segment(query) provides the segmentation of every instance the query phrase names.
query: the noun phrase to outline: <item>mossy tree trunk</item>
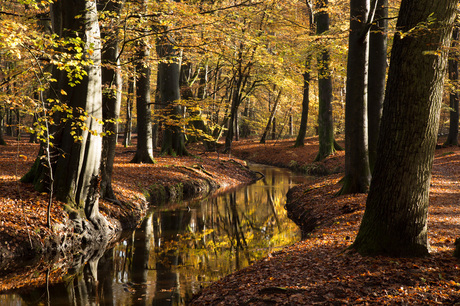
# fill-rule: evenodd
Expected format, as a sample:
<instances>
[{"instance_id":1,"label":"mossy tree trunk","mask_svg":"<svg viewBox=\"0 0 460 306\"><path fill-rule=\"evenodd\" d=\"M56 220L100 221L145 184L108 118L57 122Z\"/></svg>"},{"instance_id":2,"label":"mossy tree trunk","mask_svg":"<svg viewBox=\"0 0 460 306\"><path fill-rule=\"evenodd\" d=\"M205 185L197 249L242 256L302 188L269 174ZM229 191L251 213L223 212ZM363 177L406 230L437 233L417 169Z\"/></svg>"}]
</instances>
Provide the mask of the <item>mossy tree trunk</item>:
<instances>
[{"instance_id":1,"label":"mossy tree trunk","mask_svg":"<svg viewBox=\"0 0 460 306\"><path fill-rule=\"evenodd\" d=\"M448 49L458 1L452 0L433 1L429 0L402 0L397 26L398 30L394 38L378 145L378 153L365 211L359 231L352 247L364 255L413 256L423 256L428 254L427 229L427 218L431 172L437 135Z\"/></svg>"}]
</instances>

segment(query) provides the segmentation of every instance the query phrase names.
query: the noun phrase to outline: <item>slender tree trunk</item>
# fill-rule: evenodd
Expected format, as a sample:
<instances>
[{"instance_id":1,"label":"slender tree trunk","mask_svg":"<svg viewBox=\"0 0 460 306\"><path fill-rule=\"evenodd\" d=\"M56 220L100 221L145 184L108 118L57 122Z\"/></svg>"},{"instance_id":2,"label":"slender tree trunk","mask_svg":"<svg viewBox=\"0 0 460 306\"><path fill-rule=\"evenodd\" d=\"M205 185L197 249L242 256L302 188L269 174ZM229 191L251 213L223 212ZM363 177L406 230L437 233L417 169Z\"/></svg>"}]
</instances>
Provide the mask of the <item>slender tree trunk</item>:
<instances>
[{"instance_id":1,"label":"slender tree trunk","mask_svg":"<svg viewBox=\"0 0 460 306\"><path fill-rule=\"evenodd\" d=\"M442 101L444 78L447 65L447 58L453 24L456 14L458 0L442 0L434 2L430 0L402 0L397 25L399 31L395 34L392 51L383 112L378 144L378 153L365 211L357 237L352 247L364 255L413 256L424 256L428 254L427 230L427 218L431 173ZM427 23L430 18L432 22Z\"/></svg>"},{"instance_id":2,"label":"slender tree trunk","mask_svg":"<svg viewBox=\"0 0 460 306\"><path fill-rule=\"evenodd\" d=\"M101 197L107 200L116 201L116 197L112 187L112 176L116 145L117 144L118 122L121 104L122 81L120 64L118 58L119 49L118 46L118 24L112 24L103 28L103 37L106 41L102 54L102 78L103 94L102 98L104 127L103 146L101 164ZM119 16L122 8L123 2L109 0L98 3L102 10L112 16Z\"/></svg>"},{"instance_id":3,"label":"slender tree trunk","mask_svg":"<svg viewBox=\"0 0 460 306\"><path fill-rule=\"evenodd\" d=\"M136 99L137 121L137 126L138 134L136 154L131 162L136 163L155 163L153 156L152 127L151 120L151 113L150 82L151 70L148 62L150 54L150 49L145 41L139 41L136 69L137 78L136 83Z\"/></svg>"},{"instance_id":4,"label":"slender tree trunk","mask_svg":"<svg viewBox=\"0 0 460 306\"><path fill-rule=\"evenodd\" d=\"M449 131L447 139L444 145L447 146L458 146L458 135L459 113L459 104L460 96L458 91L459 73L458 57L456 47L458 43L459 37L459 29L458 25L453 29L452 44L452 49L455 55L449 60L448 67L448 73L450 80L452 84L450 94L450 116Z\"/></svg>"},{"instance_id":5,"label":"slender tree trunk","mask_svg":"<svg viewBox=\"0 0 460 306\"><path fill-rule=\"evenodd\" d=\"M123 144L126 147L130 145L131 145L132 133L132 112L134 101L135 96L136 80L136 76L135 78L136 72L134 67L133 72L133 73L128 79L128 92L126 102L126 119Z\"/></svg>"},{"instance_id":6,"label":"slender tree trunk","mask_svg":"<svg viewBox=\"0 0 460 306\"><path fill-rule=\"evenodd\" d=\"M276 112L278 107L279 101L281 100L282 90L280 90L278 94L274 104L271 111L270 116L263 134L261 138L260 143L265 143L266 138L269 132L271 126L275 117Z\"/></svg>"},{"instance_id":7,"label":"slender tree trunk","mask_svg":"<svg viewBox=\"0 0 460 306\"><path fill-rule=\"evenodd\" d=\"M298 133L294 147L300 147L304 146L304 143L306 135L308 118L309 108L309 93L311 77L310 78L311 60L311 55L308 55L305 65L305 71L303 75L303 96L302 103L301 120L299 129Z\"/></svg>"},{"instance_id":8,"label":"slender tree trunk","mask_svg":"<svg viewBox=\"0 0 460 306\"><path fill-rule=\"evenodd\" d=\"M377 153L377 144L385 91L387 63L387 36L388 24L387 20L388 16L388 0L378 0L375 16L369 35L369 64L368 87L368 133L369 159L370 169L372 170L374 166Z\"/></svg>"},{"instance_id":9,"label":"slender tree trunk","mask_svg":"<svg viewBox=\"0 0 460 306\"><path fill-rule=\"evenodd\" d=\"M299 129L297 137L295 142L294 147L303 147L306 135L308 119L309 107L309 96L311 76L310 74L311 68L312 55L308 54L306 58L305 65L305 71L303 75L303 94L301 116L301 120ZM315 29L314 28L314 18L313 5L312 1L308 0L306 2L308 8L308 12L310 31L313 35Z\"/></svg>"},{"instance_id":10,"label":"slender tree trunk","mask_svg":"<svg viewBox=\"0 0 460 306\"><path fill-rule=\"evenodd\" d=\"M6 143L4 139L3 133L4 127L4 119L5 115L4 108L3 106L0 106L0 145L6 145Z\"/></svg>"},{"instance_id":11,"label":"slender tree trunk","mask_svg":"<svg viewBox=\"0 0 460 306\"><path fill-rule=\"evenodd\" d=\"M368 191L371 176L370 172L368 152L367 99L368 61L368 32L366 29L370 5L369 0L351 0L350 5L350 23L349 46L347 68L346 98L345 113L345 175L342 188L338 194L363 193Z\"/></svg>"},{"instance_id":12,"label":"slender tree trunk","mask_svg":"<svg viewBox=\"0 0 460 306\"><path fill-rule=\"evenodd\" d=\"M314 161L319 161L324 159L335 152L334 141L334 131L332 111L332 79L329 66L330 62L330 56L327 47L322 47L319 55L318 56L318 87L319 99L318 122L319 144L319 151ZM329 30L329 15L327 11L328 7L328 0L321 0L317 2L318 11L315 16L316 28L317 35L321 35Z\"/></svg>"}]
</instances>

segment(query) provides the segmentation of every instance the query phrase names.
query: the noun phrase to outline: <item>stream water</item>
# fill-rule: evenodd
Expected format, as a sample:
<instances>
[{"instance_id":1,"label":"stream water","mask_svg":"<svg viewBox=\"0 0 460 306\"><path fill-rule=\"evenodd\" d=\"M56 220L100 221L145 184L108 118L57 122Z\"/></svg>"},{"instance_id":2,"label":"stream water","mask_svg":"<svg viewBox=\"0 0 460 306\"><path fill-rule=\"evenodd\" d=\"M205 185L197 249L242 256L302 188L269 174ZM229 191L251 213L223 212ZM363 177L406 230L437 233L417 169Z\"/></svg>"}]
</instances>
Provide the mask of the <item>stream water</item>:
<instances>
[{"instance_id":1,"label":"stream water","mask_svg":"<svg viewBox=\"0 0 460 306\"><path fill-rule=\"evenodd\" d=\"M183 305L202 288L228 274L240 269L265 256L273 250L293 243L299 239L299 231L295 224L287 218L284 206L288 189L307 179L286 170L267 166L251 165L252 169L264 174L264 178L252 184L222 194L197 201L170 204L151 209L139 228L122 241L94 258L75 273L69 273L63 282L54 285L34 287L13 293L0 295L0 305L178 305Z\"/></svg>"}]
</instances>

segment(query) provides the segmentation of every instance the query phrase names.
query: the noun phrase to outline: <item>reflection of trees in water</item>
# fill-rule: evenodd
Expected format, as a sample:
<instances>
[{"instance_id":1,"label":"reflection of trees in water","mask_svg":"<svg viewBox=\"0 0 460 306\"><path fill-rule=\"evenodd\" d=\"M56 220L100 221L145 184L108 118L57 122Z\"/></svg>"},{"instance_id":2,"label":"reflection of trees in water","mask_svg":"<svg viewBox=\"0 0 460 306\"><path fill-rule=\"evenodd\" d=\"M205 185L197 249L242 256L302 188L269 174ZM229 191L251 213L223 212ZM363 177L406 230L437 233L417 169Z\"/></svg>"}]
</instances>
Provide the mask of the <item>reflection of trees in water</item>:
<instances>
[{"instance_id":1,"label":"reflection of trees in water","mask_svg":"<svg viewBox=\"0 0 460 306\"><path fill-rule=\"evenodd\" d=\"M287 218L284 209L284 196L292 182L286 177L280 177L272 173L267 173L264 179L237 192L232 192L196 203L189 203L190 209L179 209L168 211L157 209L151 212L136 231L125 240L106 252L91 250L83 252L77 260L64 283L35 289L27 293L21 292L21 298L28 304L35 305L40 301L54 305L145 305L182 305L207 282L213 281L242 267L266 254L267 248L273 246L273 240L284 239L285 222Z\"/></svg>"}]
</instances>

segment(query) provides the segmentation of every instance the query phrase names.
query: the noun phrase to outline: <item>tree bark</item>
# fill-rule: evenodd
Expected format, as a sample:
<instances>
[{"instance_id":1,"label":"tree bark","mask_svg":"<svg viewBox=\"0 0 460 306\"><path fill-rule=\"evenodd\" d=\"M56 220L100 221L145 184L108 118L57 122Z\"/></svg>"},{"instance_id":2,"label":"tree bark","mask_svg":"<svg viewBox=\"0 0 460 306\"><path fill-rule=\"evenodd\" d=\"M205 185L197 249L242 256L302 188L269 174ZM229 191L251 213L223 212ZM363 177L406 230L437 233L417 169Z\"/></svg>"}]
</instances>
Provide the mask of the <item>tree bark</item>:
<instances>
[{"instance_id":1,"label":"tree bark","mask_svg":"<svg viewBox=\"0 0 460 306\"><path fill-rule=\"evenodd\" d=\"M85 225L86 232L93 229L89 234L91 239L98 239L107 235L107 226L105 218L99 214L98 204L99 186L99 176L102 146L102 126L98 121L102 119L101 65L101 47L99 26L97 16L96 2L90 0L76 2L68 0L63 0L52 4L51 13L53 28L55 33L64 38L75 37L76 33L81 37L84 43L83 50L85 60L92 63L83 66L87 74L75 86L70 86L66 71L57 70L54 66L53 77L58 82L52 84L53 92L57 94L56 98L73 112L70 118L66 112L56 114L54 120L58 125L54 127L53 151L52 170L39 156L33 167L26 176L29 181L33 181L36 187L43 191L50 189L49 171L54 171L53 185L57 199L66 202L71 210L83 210L85 218L91 222ZM78 216L76 222L82 222ZM82 123L82 127L74 128Z\"/></svg>"},{"instance_id":2,"label":"tree bark","mask_svg":"<svg viewBox=\"0 0 460 306\"><path fill-rule=\"evenodd\" d=\"M102 198L112 201L116 201L116 197L113 191L112 184L112 177L118 129L118 120L120 112L122 93L122 80L120 64L118 57L119 53L118 42L118 23L111 21L112 23L103 28L103 37L106 41L102 54L102 84L103 88L102 99L104 126L103 147L101 161L101 188L100 193ZM106 0L97 4L106 12L112 16L119 16L124 3L120 1Z\"/></svg>"},{"instance_id":3,"label":"tree bark","mask_svg":"<svg viewBox=\"0 0 460 306\"><path fill-rule=\"evenodd\" d=\"M134 68L131 75L128 78L128 92L126 100L126 119L123 144L126 147L130 145L131 145L132 137L132 111L134 102L136 83L136 76L135 78L136 73L135 68Z\"/></svg>"},{"instance_id":4,"label":"tree bark","mask_svg":"<svg viewBox=\"0 0 460 306\"><path fill-rule=\"evenodd\" d=\"M294 147L300 147L304 146L304 142L305 140L308 120L309 106L309 93L311 77L310 75L311 63L311 55L308 55L306 60L305 67L305 71L303 75L303 96L302 103L301 120L297 137L295 142Z\"/></svg>"},{"instance_id":5,"label":"tree bark","mask_svg":"<svg viewBox=\"0 0 460 306\"><path fill-rule=\"evenodd\" d=\"M263 134L261 138L260 143L264 144L267 136L269 132L271 126L275 117L275 116L279 102L281 99L282 91L281 89L278 93L277 97L271 111L270 116Z\"/></svg>"},{"instance_id":6,"label":"tree bark","mask_svg":"<svg viewBox=\"0 0 460 306\"><path fill-rule=\"evenodd\" d=\"M319 151L314 161L319 161L324 159L335 152L334 141L334 131L332 111L332 101L333 97L332 92L332 79L329 66L330 62L330 56L327 47L323 46L320 50L318 57L318 94L319 98L318 115L319 150ZM317 35L321 35L329 30L330 21L328 11L328 0L317 1L316 6L319 11L315 14L316 32Z\"/></svg>"},{"instance_id":7,"label":"tree bark","mask_svg":"<svg viewBox=\"0 0 460 306\"><path fill-rule=\"evenodd\" d=\"M377 153L377 144L381 117L382 113L385 90L387 63L387 39L388 23L386 18L388 18L388 0L378 0L377 7L375 13L374 21L371 28L369 36L369 64L368 87L368 133L369 159L370 169L372 170L374 166Z\"/></svg>"},{"instance_id":8,"label":"tree bark","mask_svg":"<svg viewBox=\"0 0 460 306\"><path fill-rule=\"evenodd\" d=\"M428 254L427 230L427 218L431 172L437 135L448 49L458 1L452 0L433 1L429 0L402 0L397 26L399 30L395 35L392 51L383 112L378 144L378 153L365 211L357 237L352 247L364 255L413 256L424 256Z\"/></svg>"},{"instance_id":9,"label":"tree bark","mask_svg":"<svg viewBox=\"0 0 460 306\"><path fill-rule=\"evenodd\" d=\"M185 136L183 131L183 127L181 123L184 113L184 107L178 103L181 97L180 92L180 68L181 54L171 42L172 38L162 37L158 40L157 51L158 56L162 59L158 64L160 84L159 91L161 102L168 120L165 121L163 135L163 141L160 153L177 156L183 156L188 155L185 145Z\"/></svg>"},{"instance_id":10,"label":"tree bark","mask_svg":"<svg viewBox=\"0 0 460 306\"><path fill-rule=\"evenodd\" d=\"M449 59L448 66L448 74L451 82L450 101L450 116L449 131L447 139L444 145L447 146L458 146L458 135L459 113L459 102L460 98L458 90L459 72L458 57L456 48L459 38L459 28L460 27L456 26L453 31L452 42L452 50L455 55Z\"/></svg>"},{"instance_id":11,"label":"tree bark","mask_svg":"<svg viewBox=\"0 0 460 306\"><path fill-rule=\"evenodd\" d=\"M350 5L350 23L349 46L347 68L346 99L345 112L345 176L343 180L343 185L338 194L364 193L368 191L371 175L370 173L368 151L367 110L367 88L368 66L368 32L366 30L370 4L368 0L351 0Z\"/></svg>"},{"instance_id":12,"label":"tree bark","mask_svg":"<svg viewBox=\"0 0 460 306\"><path fill-rule=\"evenodd\" d=\"M140 41L138 48L139 48L137 56L136 69L137 78L136 83L136 99L137 121L137 126L138 134L136 154L131 161L133 163L155 163L153 156L152 123L151 125L151 112L150 83L151 69L148 62L150 54L150 49L145 41Z\"/></svg>"}]
</instances>

